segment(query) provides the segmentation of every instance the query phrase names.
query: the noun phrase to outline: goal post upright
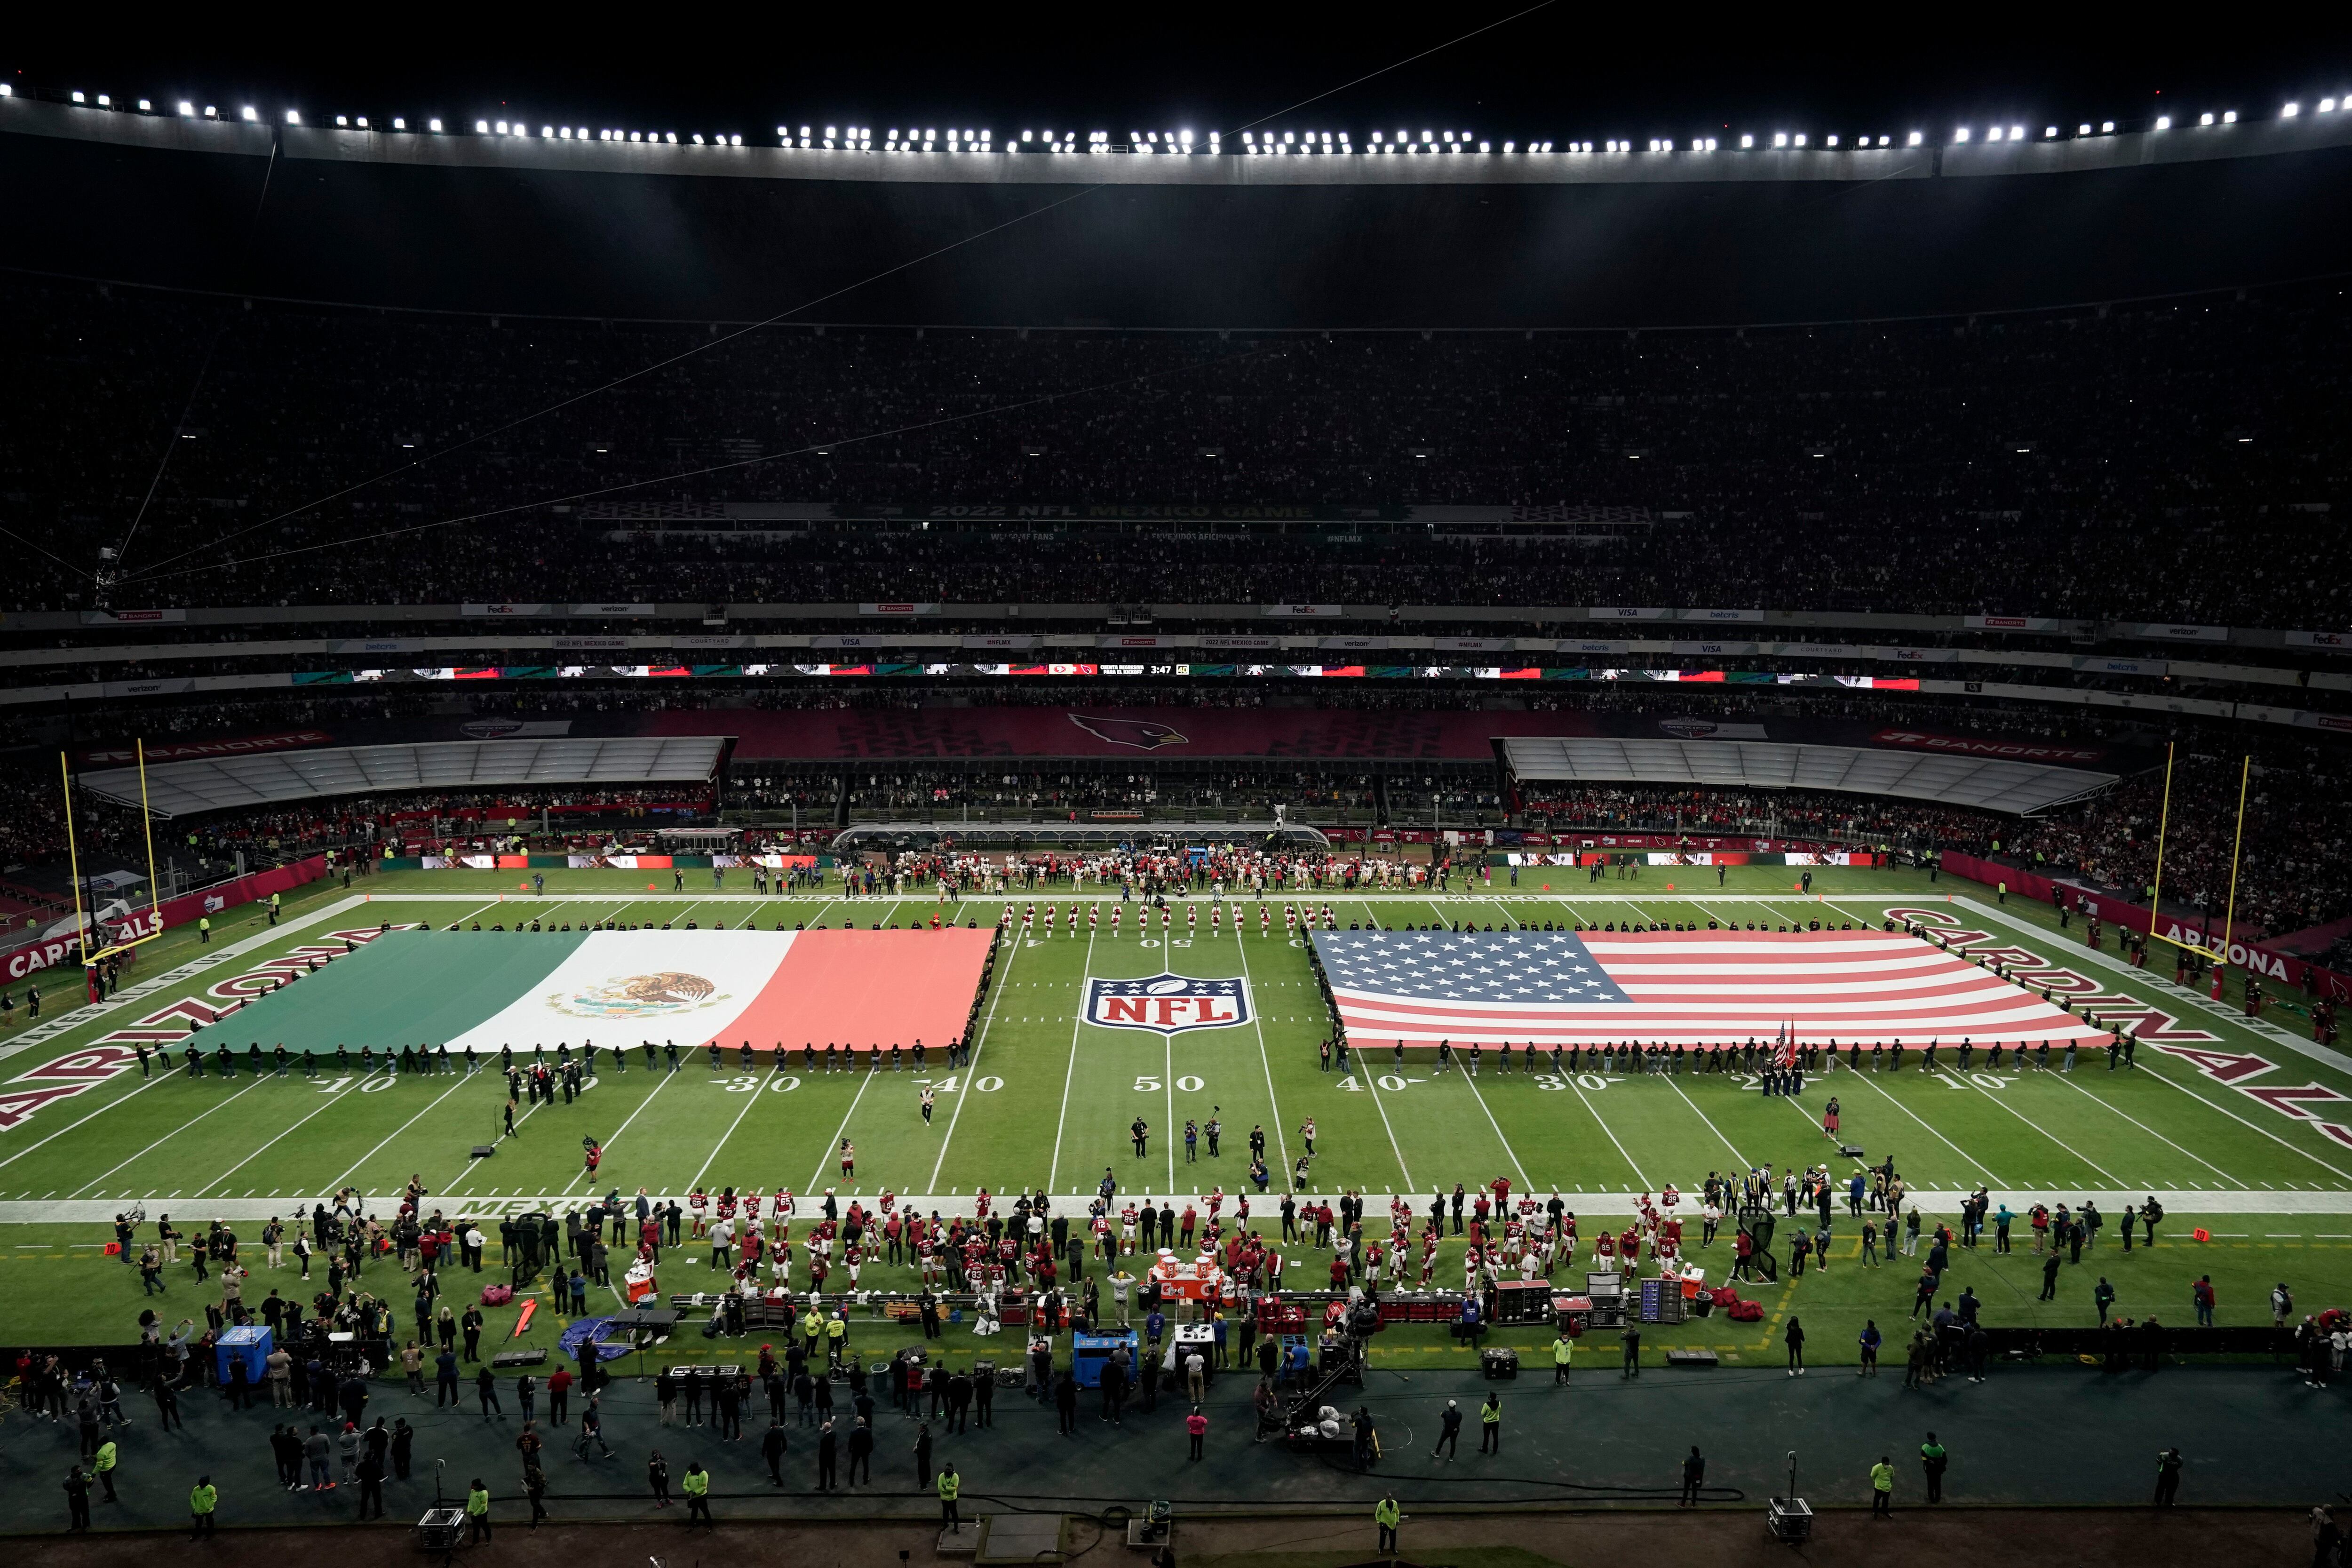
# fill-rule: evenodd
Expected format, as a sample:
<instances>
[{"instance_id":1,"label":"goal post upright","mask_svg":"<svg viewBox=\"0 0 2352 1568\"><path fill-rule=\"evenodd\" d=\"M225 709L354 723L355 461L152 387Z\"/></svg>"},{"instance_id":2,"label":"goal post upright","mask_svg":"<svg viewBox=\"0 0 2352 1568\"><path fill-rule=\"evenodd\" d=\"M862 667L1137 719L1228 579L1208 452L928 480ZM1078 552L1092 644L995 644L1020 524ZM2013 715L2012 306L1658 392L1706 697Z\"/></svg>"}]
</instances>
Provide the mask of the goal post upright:
<instances>
[{"instance_id":1,"label":"goal post upright","mask_svg":"<svg viewBox=\"0 0 2352 1568\"><path fill-rule=\"evenodd\" d=\"M2251 773L2251 753L2242 758L2241 788L2233 841L2231 865L2222 942L2216 953L2210 995L2215 1001L2221 998L2228 965L2234 916L2234 903L2241 860L2245 808Z\"/></svg>"}]
</instances>

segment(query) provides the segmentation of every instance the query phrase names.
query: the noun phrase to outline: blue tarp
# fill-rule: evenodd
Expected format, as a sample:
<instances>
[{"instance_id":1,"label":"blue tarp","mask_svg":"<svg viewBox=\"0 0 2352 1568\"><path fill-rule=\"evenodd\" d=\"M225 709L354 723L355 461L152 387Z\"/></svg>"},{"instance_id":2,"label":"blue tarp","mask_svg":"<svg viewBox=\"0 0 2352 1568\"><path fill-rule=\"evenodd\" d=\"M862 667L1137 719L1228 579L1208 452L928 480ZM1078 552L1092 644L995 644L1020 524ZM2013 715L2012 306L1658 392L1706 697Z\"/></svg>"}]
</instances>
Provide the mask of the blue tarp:
<instances>
[{"instance_id":1,"label":"blue tarp","mask_svg":"<svg viewBox=\"0 0 2352 1568\"><path fill-rule=\"evenodd\" d=\"M576 1362L580 1360L582 1345L590 1340L597 1341L598 1360L611 1360L631 1353L632 1347L625 1342L605 1342L603 1338L610 1330L614 1320L608 1317L577 1319L562 1331L559 1342L561 1352L566 1358Z\"/></svg>"}]
</instances>

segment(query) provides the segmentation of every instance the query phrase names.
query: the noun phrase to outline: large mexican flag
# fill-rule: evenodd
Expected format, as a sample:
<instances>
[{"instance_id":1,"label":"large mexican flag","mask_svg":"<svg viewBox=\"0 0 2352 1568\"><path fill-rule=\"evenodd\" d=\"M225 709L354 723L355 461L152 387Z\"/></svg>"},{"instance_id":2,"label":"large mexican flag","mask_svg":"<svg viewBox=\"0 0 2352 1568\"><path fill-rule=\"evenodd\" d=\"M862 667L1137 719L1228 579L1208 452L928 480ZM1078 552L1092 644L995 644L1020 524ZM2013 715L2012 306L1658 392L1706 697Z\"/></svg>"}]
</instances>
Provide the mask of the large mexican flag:
<instances>
[{"instance_id":1,"label":"large mexican flag","mask_svg":"<svg viewBox=\"0 0 2352 1568\"><path fill-rule=\"evenodd\" d=\"M858 1050L942 1046L962 1034L995 932L953 929L893 931L393 931L205 1027L194 1039L205 1050L224 1041L238 1053L256 1042L268 1053L282 1042L290 1051L436 1047L488 1052L667 1043L797 1048L835 1045Z\"/></svg>"}]
</instances>

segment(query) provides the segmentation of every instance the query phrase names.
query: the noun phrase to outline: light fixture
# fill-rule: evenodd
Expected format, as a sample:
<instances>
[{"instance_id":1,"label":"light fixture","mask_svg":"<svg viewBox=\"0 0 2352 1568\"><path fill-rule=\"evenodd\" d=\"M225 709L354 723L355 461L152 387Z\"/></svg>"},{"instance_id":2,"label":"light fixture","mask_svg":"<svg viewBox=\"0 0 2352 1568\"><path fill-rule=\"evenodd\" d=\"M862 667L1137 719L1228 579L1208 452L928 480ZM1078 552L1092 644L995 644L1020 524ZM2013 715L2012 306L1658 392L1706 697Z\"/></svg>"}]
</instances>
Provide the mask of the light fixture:
<instances>
[{"instance_id":1,"label":"light fixture","mask_svg":"<svg viewBox=\"0 0 2352 1568\"><path fill-rule=\"evenodd\" d=\"M2159 116L2154 122L2154 129L2159 132L2170 130L2172 123L2170 116Z\"/></svg>"},{"instance_id":2,"label":"light fixture","mask_svg":"<svg viewBox=\"0 0 2352 1568\"><path fill-rule=\"evenodd\" d=\"M1915 148L1923 146L1925 138L1924 132L1913 131L1907 137L1906 145Z\"/></svg>"},{"instance_id":3,"label":"light fixture","mask_svg":"<svg viewBox=\"0 0 2352 1568\"><path fill-rule=\"evenodd\" d=\"M338 128L348 128L348 117L338 115L335 121Z\"/></svg>"},{"instance_id":4,"label":"light fixture","mask_svg":"<svg viewBox=\"0 0 2352 1568\"><path fill-rule=\"evenodd\" d=\"M138 102L138 108L141 112L151 112L152 108L152 101L142 98Z\"/></svg>"},{"instance_id":5,"label":"light fixture","mask_svg":"<svg viewBox=\"0 0 2352 1568\"><path fill-rule=\"evenodd\" d=\"M2317 108L2319 112L2333 112L2336 107L2336 100L2332 98L2324 98L2319 102Z\"/></svg>"},{"instance_id":6,"label":"light fixture","mask_svg":"<svg viewBox=\"0 0 2352 1568\"><path fill-rule=\"evenodd\" d=\"M1774 133L1772 145L1776 148L1786 148L1789 144L1789 137L1787 133Z\"/></svg>"},{"instance_id":7,"label":"light fixture","mask_svg":"<svg viewBox=\"0 0 2352 1568\"><path fill-rule=\"evenodd\" d=\"M2116 129L2116 122L2109 121L2101 122L2101 134L2113 134Z\"/></svg>"},{"instance_id":8,"label":"light fixture","mask_svg":"<svg viewBox=\"0 0 2352 1568\"><path fill-rule=\"evenodd\" d=\"M2053 125L2045 127L2044 135L2045 139L2055 139L2059 133L2059 128Z\"/></svg>"},{"instance_id":9,"label":"light fixture","mask_svg":"<svg viewBox=\"0 0 2352 1568\"><path fill-rule=\"evenodd\" d=\"M84 104L86 100L84 92L79 89L72 89L69 94L70 102L77 104Z\"/></svg>"},{"instance_id":10,"label":"light fixture","mask_svg":"<svg viewBox=\"0 0 2352 1568\"><path fill-rule=\"evenodd\" d=\"M369 129L369 120L364 116L356 117L356 127L360 129Z\"/></svg>"},{"instance_id":11,"label":"light fixture","mask_svg":"<svg viewBox=\"0 0 2352 1568\"><path fill-rule=\"evenodd\" d=\"M2281 112L2281 118L2293 118L2300 114L2300 105L2295 102L2288 102L2283 106Z\"/></svg>"},{"instance_id":12,"label":"light fixture","mask_svg":"<svg viewBox=\"0 0 2352 1568\"><path fill-rule=\"evenodd\" d=\"M443 132L443 122L438 117L428 120L428 132L436 134Z\"/></svg>"},{"instance_id":13,"label":"light fixture","mask_svg":"<svg viewBox=\"0 0 2352 1568\"><path fill-rule=\"evenodd\" d=\"M405 131L405 118L396 116L393 121L393 129L396 131Z\"/></svg>"},{"instance_id":14,"label":"light fixture","mask_svg":"<svg viewBox=\"0 0 2352 1568\"><path fill-rule=\"evenodd\" d=\"M2233 110L2223 111L2221 118L2223 124L2233 124L2237 122L2238 117L2237 111Z\"/></svg>"},{"instance_id":15,"label":"light fixture","mask_svg":"<svg viewBox=\"0 0 2352 1568\"><path fill-rule=\"evenodd\" d=\"M2210 111L2200 115L2199 122L2200 126L2212 126L2215 122L2215 115Z\"/></svg>"},{"instance_id":16,"label":"light fixture","mask_svg":"<svg viewBox=\"0 0 2352 1568\"><path fill-rule=\"evenodd\" d=\"M247 106L241 111L243 120L249 122L257 121L258 118L257 112L252 106Z\"/></svg>"},{"instance_id":17,"label":"light fixture","mask_svg":"<svg viewBox=\"0 0 2352 1568\"><path fill-rule=\"evenodd\" d=\"M1801 149L1807 145L1807 137L1805 133L1796 133L1792 139L1792 146Z\"/></svg>"},{"instance_id":18,"label":"light fixture","mask_svg":"<svg viewBox=\"0 0 2352 1568\"><path fill-rule=\"evenodd\" d=\"M192 102L182 100L176 106L178 114L184 117L193 117L195 111Z\"/></svg>"},{"instance_id":19,"label":"light fixture","mask_svg":"<svg viewBox=\"0 0 2352 1568\"><path fill-rule=\"evenodd\" d=\"M1743 134L1739 139L1739 145L1742 150L1753 149L1755 137L1751 134Z\"/></svg>"},{"instance_id":20,"label":"light fixture","mask_svg":"<svg viewBox=\"0 0 2352 1568\"><path fill-rule=\"evenodd\" d=\"M111 107L111 101L109 95L101 93L97 96L96 102L99 107Z\"/></svg>"}]
</instances>

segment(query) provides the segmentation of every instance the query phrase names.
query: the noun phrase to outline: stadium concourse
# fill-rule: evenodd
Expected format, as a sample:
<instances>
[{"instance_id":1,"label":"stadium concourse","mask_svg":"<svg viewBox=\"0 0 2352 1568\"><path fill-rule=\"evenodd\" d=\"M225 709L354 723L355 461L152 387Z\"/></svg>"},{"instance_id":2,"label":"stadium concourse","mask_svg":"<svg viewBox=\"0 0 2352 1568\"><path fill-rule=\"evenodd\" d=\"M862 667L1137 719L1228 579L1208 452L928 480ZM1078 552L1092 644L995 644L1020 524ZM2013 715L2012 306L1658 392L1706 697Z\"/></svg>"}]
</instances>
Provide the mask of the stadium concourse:
<instances>
[{"instance_id":1,"label":"stadium concourse","mask_svg":"<svg viewBox=\"0 0 2352 1568\"><path fill-rule=\"evenodd\" d=\"M0 297L19 395L0 439L0 1529L90 1564L170 1529L342 1552L674 1552L689 1524L731 1558L1066 1560L1108 1541L1227 1568L1733 1562L1808 1538L1814 1561L2312 1561L2342 1568L2340 1420L2352 1335L2352 871L2343 844L2352 601L2345 543L2352 94L2264 70L2265 111L2169 72L2161 101L1861 132L1888 110L1839 87L1836 135L1693 102L1701 136L1297 126L1451 70L1483 120L1557 115L1595 49L1535 9L1302 79L1211 132L887 131L778 109L775 135L585 128L549 109L397 107L418 85L332 63L347 112L18 68L0 87ZM1469 72L1508 41L1548 66L1533 96Z\"/></svg>"}]
</instances>

